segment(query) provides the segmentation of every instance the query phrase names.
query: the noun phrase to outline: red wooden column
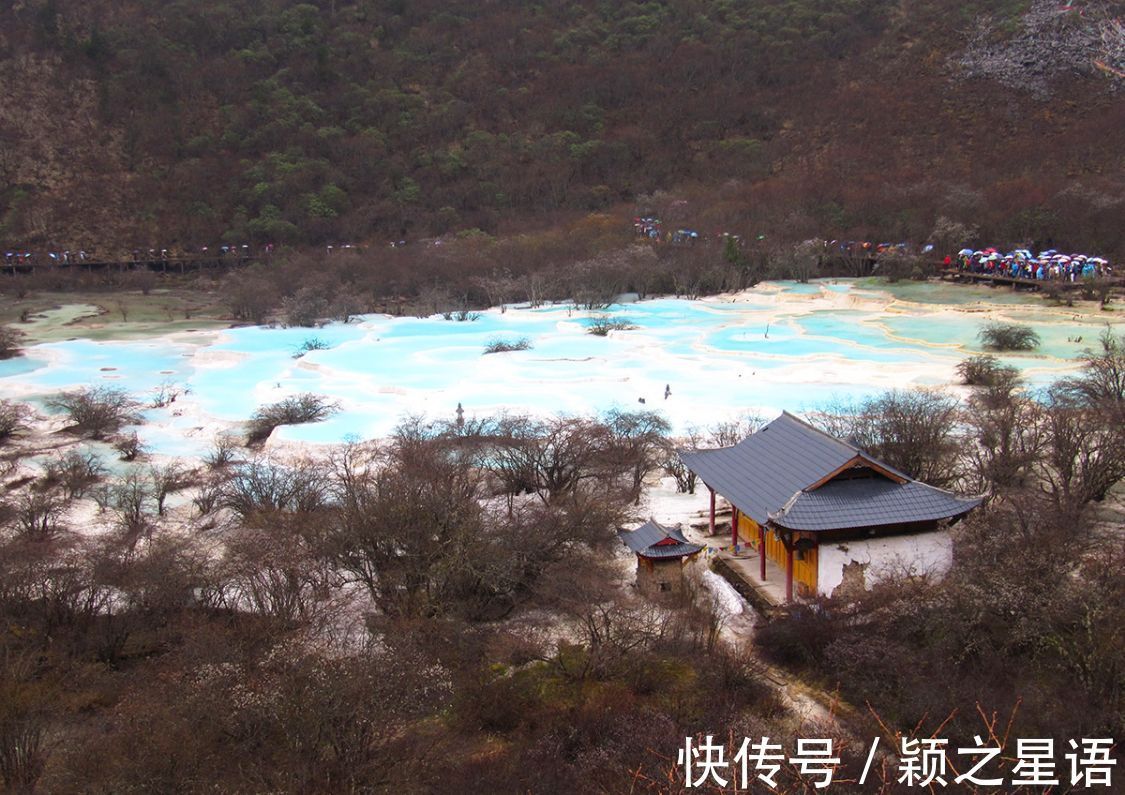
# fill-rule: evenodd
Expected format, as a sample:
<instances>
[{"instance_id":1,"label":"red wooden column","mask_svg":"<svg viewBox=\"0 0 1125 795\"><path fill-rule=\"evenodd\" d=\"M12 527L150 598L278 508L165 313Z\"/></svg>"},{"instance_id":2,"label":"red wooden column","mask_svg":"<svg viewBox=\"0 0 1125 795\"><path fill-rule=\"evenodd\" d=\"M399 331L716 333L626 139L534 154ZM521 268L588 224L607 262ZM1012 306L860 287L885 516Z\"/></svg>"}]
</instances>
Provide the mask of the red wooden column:
<instances>
[{"instance_id":1,"label":"red wooden column","mask_svg":"<svg viewBox=\"0 0 1125 795\"><path fill-rule=\"evenodd\" d=\"M786 603L792 602L793 584L794 562L793 543L787 543L786 545Z\"/></svg>"},{"instance_id":2,"label":"red wooden column","mask_svg":"<svg viewBox=\"0 0 1125 795\"><path fill-rule=\"evenodd\" d=\"M714 489L708 486L710 494L709 534L714 537L716 530L716 522L715 518L716 510L716 495Z\"/></svg>"},{"instance_id":3,"label":"red wooden column","mask_svg":"<svg viewBox=\"0 0 1125 795\"><path fill-rule=\"evenodd\" d=\"M739 543L738 529L739 511L737 508L732 505L732 517L731 521L732 539L732 545L737 546ZM733 548L732 553L735 551Z\"/></svg>"},{"instance_id":4,"label":"red wooden column","mask_svg":"<svg viewBox=\"0 0 1125 795\"><path fill-rule=\"evenodd\" d=\"M765 530L764 526L759 525L759 552L760 574L760 578L764 583L766 580L766 551Z\"/></svg>"}]
</instances>

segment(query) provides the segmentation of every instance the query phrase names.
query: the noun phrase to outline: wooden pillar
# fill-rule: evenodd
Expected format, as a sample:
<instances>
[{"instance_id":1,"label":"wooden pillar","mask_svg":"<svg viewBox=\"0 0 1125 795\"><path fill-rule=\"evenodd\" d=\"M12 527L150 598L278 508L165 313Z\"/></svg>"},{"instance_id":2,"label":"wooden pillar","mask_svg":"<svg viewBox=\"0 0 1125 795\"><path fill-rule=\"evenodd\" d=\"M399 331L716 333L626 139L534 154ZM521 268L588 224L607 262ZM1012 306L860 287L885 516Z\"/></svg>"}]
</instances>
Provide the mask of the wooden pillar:
<instances>
[{"instance_id":1,"label":"wooden pillar","mask_svg":"<svg viewBox=\"0 0 1125 795\"><path fill-rule=\"evenodd\" d=\"M708 486L710 494L709 534L714 537L716 530L716 520L715 516L716 512L716 495L714 489Z\"/></svg>"},{"instance_id":2,"label":"wooden pillar","mask_svg":"<svg viewBox=\"0 0 1125 795\"><path fill-rule=\"evenodd\" d=\"M732 539L732 545L737 546L739 542L738 531L739 510L732 505L732 517L731 521ZM731 549L733 553L735 550Z\"/></svg>"},{"instance_id":3,"label":"wooden pillar","mask_svg":"<svg viewBox=\"0 0 1125 795\"><path fill-rule=\"evenodd\" d=\"M760 578L764 583L766 580L766 550L765 527L759 524L759 550Z\"/></svg>"},{"instance_id":4,"label":"wooden pillar","mask_svg":"<svg viewBox=\"0 0 1125 795\"><path fill-rule=\"evenodd\" d=\"M794 564L794 555L792 538L790 542L785 544L786 552L786 587L785 591L787 604L792 601Z\"/></svg>"}]
</instances>

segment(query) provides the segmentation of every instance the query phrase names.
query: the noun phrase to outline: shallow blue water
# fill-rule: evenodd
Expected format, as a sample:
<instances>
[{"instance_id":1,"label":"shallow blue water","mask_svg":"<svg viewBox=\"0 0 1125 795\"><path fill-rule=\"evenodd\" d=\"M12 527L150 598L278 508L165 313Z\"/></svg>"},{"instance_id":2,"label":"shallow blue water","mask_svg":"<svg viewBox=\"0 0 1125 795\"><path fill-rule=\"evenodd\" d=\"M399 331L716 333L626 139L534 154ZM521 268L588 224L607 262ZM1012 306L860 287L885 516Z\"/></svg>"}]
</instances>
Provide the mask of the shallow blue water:
<instances>
[{"instance_id":1,"label":"shallow blue water","mask_svg":"<svg viewBox=\"0 0 1125 795\"><path fill-rule=\"evenodd\" d=\"M932 302L934 296L964 297L958 287L946 285L897 285L887 294L868 281L835 280L830 283L777 283L732 302L665 299L615 305L602 312L586 312L564 305L482 312L476 321L374 316L313 330L251 327L228 330L207 346L159 340L108 342L77 340L32 347L27 357L0 361L0 398L17 393L24 399L82 385L113 384L147 401L159 383L176 382L208 416L227 421L245 420L260 406L303 391L320 393L339 403L340 412L324 423L278 429L280 439L323 442L386 434L405 414L420 413L451 419L459 402L470 415L509 411L578 413L640 406L665 412L676 428L705 424L749 408L769 413L813 408L836 399L855 399L893 387L952 384L956 363L981 349L976 335L985 321L999 318L1033 323L1044 340L1037 352L1000 357L1025 371L1033 384L1044 384L1071 369L1085 347L1095 345L1105 317L1050 312L1028 296L977 311L951 311L982 300L981 290L971 290L972 301ZM168 408L148 412L166 427L140 427L149 448L175 455L199 455L212 441L197 417L176 417ZM601 338L585 333L589 324L602 315L620 318L636 327ZM528 338L531 350L483 355L488 341ZM293 358L300 344L314 336L328 347Z\"/></svg>"}]
</instances>

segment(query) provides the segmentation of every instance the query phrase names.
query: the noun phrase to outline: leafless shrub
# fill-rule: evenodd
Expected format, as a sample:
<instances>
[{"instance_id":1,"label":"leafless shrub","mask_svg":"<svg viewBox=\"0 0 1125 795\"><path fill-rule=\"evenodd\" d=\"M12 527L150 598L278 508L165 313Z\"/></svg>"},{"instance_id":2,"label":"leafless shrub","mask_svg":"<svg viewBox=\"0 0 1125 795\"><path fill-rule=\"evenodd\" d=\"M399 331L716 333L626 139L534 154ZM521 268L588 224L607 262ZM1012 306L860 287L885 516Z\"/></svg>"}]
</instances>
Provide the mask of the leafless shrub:
<instances>
[{"instance_id":1,"label":"leafless shrub","mask_svg":"<svg viewBox=\"0 0 1125 795\"><path fill-rule=\"evenodd\" d=\"M878 254L876 260L875 273L893 283L906 279L925 279L922 259L915 254L893 247Z\"/></svg>"},{"instance_id":2,"label":"leafless shrub","mask_svg":"<svg viewBox=\"0 0 1125 795\"><path fill-rule=\"evenodd\" d=\"M137 459L143 453L143 446L136 432L134 431L116 440L113 445L114 449L120 454L122 461L131 462Z\"/></svg>"},{"instance_id":3,"label":"leafless shrub","mask_svg":"<svg viewBox=\"0 0 1125 795\"><path fill-rule=\"evenodd\" d=\"M1116 412L1106 411L1105 404L1076 401L1068 388L1056 389L1049 394L1047 404L1042 412L1044 445L1038 471L1042 480L1042 489L1050 495L1055 508L1060 515L1076 519L1089 503L1104 499L1109 490L1125 477L1125 431Z\"/></svg>"},{"instance_id":4,"label":"leafless shrub","mask_svg":"<svg viewBox=\"0 0 1125 795\"><path fill-rule=\"evenodd\" d=\"M1033 487L1035 483L1035 466L1040 457L1043 444L1042 405L1028 394L1018 378L989 384L977 391L970 399L970 409L964 416L974 442L968 449L970 488L978 492L1011 492Z\"/></svg>"},{"instance_id":5,"label":"leafless shrub","mask_svg":"<svg viewBox=\"0 0 1125 795\"><path fill-rule=\"evenodd\" d=\"M279 297L273 281L264 269L256 266L231 276L223 285L223 293L227 305L235 318L257 324L264 323L278 303Z\"/></svg>"},{"instance_id":6,"label":"leafless shrub","mask_svg":"<svg viewBox=\"0 0 1125 795\"><path fill-rule=\"evenodd\" d=\"M623 319L606 316L601 316L591 320L587 327L586 332L595 336L604 337L613 331L633 330L636 326Z\"/></svg>"},{"instance_id":7,"label":"leafless shrub","mask_svg":"<svg viewBox=\"0 0 1125 795\"><path fill-rule=\"evenodd\" d=\"M17 329L7 326L0 326L0 360L11 358L22 354L22 342L25 335Z\"/></svg>"},{"instance_id":8,"label":"leafless shrub","mask_svg":"<svg viewBox=\"0 0 1125 795\"><path fill-rule=\"evenodd\" d=\"M480 319L482 313L465 309L461 309L456 311L442 313L443 319L448 321L465 322L474 322Z\"/></svg>"},{"instance_id":9,"label":"leafless shrub","mask_svg":"<svg viewBox=\"0 0 1125 795\"><path fill-rule=\"evenodd\" d=\"M330 314L330 301L324 294L321 288L317 286L307 286L299 288L294 294L283 299L286 326L312 327L316 326Z\"/></svg>"},{"instance_id":10,"label":"leafless shrub","mask_svg":"<svg viewBox=\"0 0 1125 795\"><path fill-rule=\"evenodd\" d=\"M1081 375L1064 379L1057 386L1073 399L1092 405L1102 406L1111 411L1122 412L1125 408L1125 336L1117 336L1108 327L1099 338L1100 350L1087 350L1084 355L1084 370Z\"/></svg>"},{"instance_id":11,"label":"leafless shrub","mask_svg":"<svg viewBox=\"0 0 1125 795\"><path fill-rule=\"evenodd\" d=\"M942 215L938 217L929 239L935 246L939 254L951 254L977 237L977 228Z\"/></svg>"},{"instance_id":12,"label":"leafless shrub","mask_svg":"<svg viewBox=\"0 0 1125 795\"><path fill-rule=\"evenodd\" d=\"M269 527L239 527L226 540L222 573L227 602L239 609L247 609L288 622L310 618L328 590L330 573L312 546L300 535L283 524Z\"/></svg>"},{"instance_id":13,"label":"leafless shrub","mask_svg":"<svg viewBox=\"0 0 1125 795\"><path fill-rule=\"evenodd\" d=\"M487 343L484 350L485 354L503 353L517 351L525 351L531 349L532 345L528 338L524 337L512 340L494 339Z\"/></svg>"},{"instance_id":14,"label":"leafless shrub","mask_svg":"<svg viewBox=\"0 0 1125 795\"><path fill-rule=\"evenodd\" d=\"M107 386L87 387L61 393L45 401L48 407L64 412L74 424L73 429L93 438L99 439L127 424L138 422L140 418L137 405L124 390Z\"/></svg>"},{"instance_id":15,"label":"leafless shrub","mask_svg":"<svg viewBox=\"0 0 1125 795\"><path fill-rule=\"evenodd\" d=\"M155 500L158 515L163 516L165 508L165 501L170 494L184 488L187 484L187 474L183 467L178 462L174 461L163 465L152 465L149 469L149 473L153 486L153 496Z\"/></svg>"},{"instance_id":16,"label":"leafless shrub","mask_svg":"<svg viewBox=\"0 0 1125 795\"><path fill-rule=\"evenodd\" d=\"M226 467L235 461L236 453L240 446L237 437L231 434L221 433L215 437L210 450L203 458L205 464L212 469L220 469Z\"/></svg>"},{"instance_id":17,"label":"leafless shrub","mask_svg":"<svg viewBox=\"0 0 1125 795\"><path fill-rule=\"evenodd\" d=\"M535 494L548 503L565 494L572 492L585 482L600 478L609 462L606 455L610 439L608 430L604 424L589 419L560 417L549 420L538 420L523 416L502 417L496 425L488 466L504 485L508 495L530 492Z\"/></svg>"},{"instance_id":18,"label":"leafless shrub","mask_svg":"<svg viewBox=\"0 0 1125 795\"><path fill-rule=\"evenodd\" d=\"M212 513L220 506L224 493L225 478L211 476L203 480L198 486L192 498L192 502L200 516L206 516Z\"/></svg>"},{"instance_id":19,"label":"leafless shrub","mask_svg":"<svg viewBox=\"0 0 1125 795\"><path fill-rule=\"evenodd\" d=\"M35 655L19 653L5 646L0 659L0 780L8 792L33 793L45 769L48 756L47 738L49 733L48 705L44 703L45 688Z\"/></svg>"},{"instance_id":20,"label":"leafless shrub","mask_svg":"<svg viewBox=\"0 0 1125 795\"><path fill-rule=\"evenodd\" d=\"M428 434L415 423L399 430L389 446L375 454L354 445L338 455L335 466L335 511L325 545L337 568L365 588L385 613L398 616L457 615L473 619L496 618L509 612L545 569L573 550L606 543L618 514L613 501L596 489L556 489L552 503L532 502L505 512L489 510L481 502L484 475L476 457L463 455L464 440L440 433ZM527 443L527 427L520 427L519 443ZM495 452L491 448L482 460L491 460ZM497 444L514 444L513 436Z\"/></svg>"},{"instance_id":21,"label":"leafless shrub","mask_svg":"<svg viewBox=\"0 0 1125 795\"><path fill-rule=\"evenodd\" d=\"M319 337L313 336L305 339L297 348L293 355L293 358L300 358L311 351L326 350L330 348L329 344Z\"/></svg>"},{"instance_id":22,"label":"leafless shrub","mask_svg":"<svg viewBox=\"0 0 1125 795\"><path fill-rule=\"evenodd\" d=\"M259 459L237 466L223 487L222 504L236 513L246 522L284 512L303 513L317 511L326 505L327 479L323 466L315 462L305 461L287 465L267 460Z\"/></svg>"},{"instance_id":23,"label":"leafless shrub","mask_svg":"<svg viewBox=\"0 0 1125 795\"><path fill-rule=\"evenodd\" d=\"M248 444L258 443L267 439L276 427L283 425L310 423L324 420L338 410L337 406L323 397L308 392L299 395L288 397L276 403L261 407L254 414L249 423L247 439Z\"/></svg>"},{"instance_id":24,"label":"leafless shrub","mask_svg":"<svg viewBox=\"0 0 1125 795\"><path fill-rule=\"evenodd\" d=\"M30 541L47 541L65 529L62 521L69 504L64 497L52 491L41 491L29 490L21 495L15 502L15 520L17 533L23 538Z\"/></svg>"},{"instance_id":25,"label":"leafless shrub","mask_svg":"<svg viewBox=\"0 0 1125 795\"><path fill-rule=\"evenodd\" d=\"M64 494L68 499L81 498L89 487L105 474L105 469L96 453L71 449L60 458L49 461L45 468L45 480L49 483L57 483L61 485Z\"/></svg>"},{"instance_id":26,"label":"leafless shrub","mask_svg":"<svg viewBox=\"0 0 1125 795\"><path fill-rule=\"evenodd\" d=\"M154 408L163 408L169 405L175 401L181 392L172 381L164 381L153 390L153 397L151 405Z\"/></svg>"},{"instance_id":27,"label":"leafless shrub","mask_svg":"<svg viewBox=\"0 0 1125 795\"><path fill-rule=\"evenodd\" d=\"M769 256L770 277L782 279L791 279L805 284L819 273L824 249L824 240L810 239L796 245L776 249Z\"/></svg>"}]
</instances>

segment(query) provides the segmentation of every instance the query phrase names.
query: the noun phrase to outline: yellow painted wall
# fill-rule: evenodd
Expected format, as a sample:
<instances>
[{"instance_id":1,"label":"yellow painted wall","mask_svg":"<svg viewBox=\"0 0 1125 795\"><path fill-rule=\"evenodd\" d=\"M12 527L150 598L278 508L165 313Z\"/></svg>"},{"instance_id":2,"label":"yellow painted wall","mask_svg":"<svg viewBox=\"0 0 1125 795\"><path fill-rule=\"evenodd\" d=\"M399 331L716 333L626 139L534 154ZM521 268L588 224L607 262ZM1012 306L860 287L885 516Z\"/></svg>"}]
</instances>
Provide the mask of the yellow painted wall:
<instances>
[{"instance_id":1,"label":"yellow painted wall","mask_svg":"<svg viewBox=\"0 0 1125 795\"><path fill-rule=\"evenodd\" d=\"M740 513L739 517L738 532L741 543L746 543L757 549L759 534L759 526L754 520L747 516Z\"/></svg>"},{"instance_id":2,"label":"yellow painted wall","mask_svg":"<svg viewBox=\"0 0 1125 795\"><path fill-rule=\"evenodd\" d=\"M794 556L794 582L804 584L812 594L816 594L818 566L817 552L815 548L804 552L804 560L799 560L795 551ZM784 571L787 557L784 546L774 533L766 529L766 556ZM758 548L759 526L751 517L740 514L738 529L741 542L750 545L754 550Z\"/></svg>"}]
</instances>

